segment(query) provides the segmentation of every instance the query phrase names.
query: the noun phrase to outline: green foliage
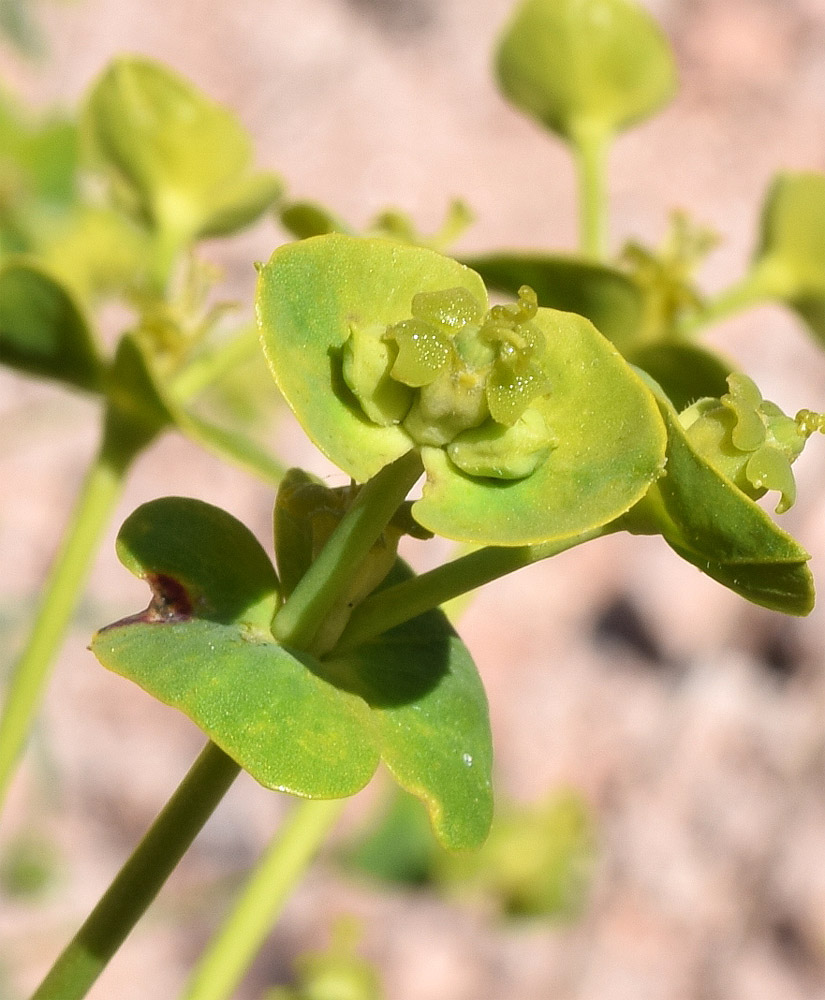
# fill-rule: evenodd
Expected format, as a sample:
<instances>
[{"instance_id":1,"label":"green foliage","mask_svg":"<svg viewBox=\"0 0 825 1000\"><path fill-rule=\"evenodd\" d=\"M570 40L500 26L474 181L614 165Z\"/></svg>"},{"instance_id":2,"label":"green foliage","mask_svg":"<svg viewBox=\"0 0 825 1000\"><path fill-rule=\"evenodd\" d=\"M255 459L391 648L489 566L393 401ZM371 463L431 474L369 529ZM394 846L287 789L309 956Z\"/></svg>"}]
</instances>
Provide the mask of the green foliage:
<instances>
[{"instance_id":1,"label":"green foliage","mask_svg":"<svg viewBox=\"0 0 825 1000\"><path fill-rule=\"evenodd\" d=\"M198 240L235 233L274 207L282 187L275 174L254 169L251 143L237 118L171 70L140 57L119 58L96 80L78 117L30 118L5 97L0 108L0 362L102 397L103 443L41 612L38 628L12 686L15 728L0 722L0 788L8 780L61 629L68 621L97 537L96 515L113 502L128 463L162 431L172 428L280 485L273 520L276 567L251 532L227 513L196 500L170 497L139 506L120 531L117 554L153 593L147 609L100 630L91 646L102 664L188 716L213 742L48 980L49 995L77 1000L122 937L241 766L265 786L306 798L341 799L363 788L382 761L396 783L423 804L443 848L479 848L490 831L492 751L485 693L471 657L438 605L504 573L615 530L661 535L678 554L746 599L788 614L806 614L814 604L807 553L756 503L767 490L779 493L778 514L796 497L791 465L825 416L805 410L788 418L726 359L691 339L710 320L761 300L784 302L825 340L825 175L781 174L766 198L759 246L744 282L707 302L695 275L716 237L679 214L662 246L652 249L630 241L616 262L607 260L605 159L612 136L662 107L676 87L673 59L663 34L632 0L527 0L516 10L497 47L498 81L509 100L572 145L581 186L581 252L481 252L462 263L442 254L471 220L464 202L454 201L437 233L424 235L404 212L387 208L360 235L334 212L307 200L285 205L280 220L300 241L278 248L260 269L255 309L264 352L276 384L311 439L353 482L332 490L300 469L288 471L242 427L217 422L192 400L224 374L243 371L252 341L246 326L223 338L228 303L215 302L215 276L194 255ZM575 914L593 857L593 833L585 805L572 794L530 809L502 808L487 845L476 856L448 860L422 844L418 821L395 813L360 854L391 875L471 886L512 914ZM376 978L350 951L306 962L298 987L273 993L289 1000L377 1000ZM400 538L436 534L478 547L418 577L396 556ZM109 358L98 345L93 309L109 295L125 302L133 316ZM10 869L9 886L36 884L39 869L24 858ZM85 934L102 934L107 947L83 951ZM490 303L485 282L512 300ZM405 499L423 470L421 493ZM241 393L260 396L251 380Z\"/></svg>"},{"instance_id":2,"label":"green foliage","mask_svg":"<svg viewBox=\"0 0 825 1000\"><path fill-rule=\"evenodd\" d=\"M639 287L621 271L612 267L561 254L501 253L467 258L463 261L479 273L489 287L515 294L524 283L535 290L540 305L557 310L576 313L587 318L622 351L637 338L642 321L644 301Z\"/></svg>"},{"instance_id":3,"label":"green foliage","mask_svg":"<svg viewBox=\"0 0 825 1000\"><path fill-rule=\"evenodd\" d=\"M700 398L721 396L727 391L727 379L733 369L731 363L721 356L698 345L671 340L641 345L630 352L628 360L651 376L661 387L677 410L681 410Z\"/></svg>"},{"instance_id":4,"label":"green foliage","mask_svg":"<svg viewBox=\"0 0 825 1000\"><path fill-rule=\"evenodd\" d=\"M484 286L475 273L453 261L427 250L376 240L356 240L332 234L279 248L260 273L257 300L264 349L281 391L315 445L357 481L362 482L413 447L411 439L398 424L377 425L368 420L343 380L343 347L355 329L367 335L409 318L414 294L464 286L477 300L486 301ZM379 392L385 381L375 387Z\"/></svg>"},{"instance_id":5,"label":"green foliage","mask_svg":"<svg viewBox=\"0 0 825 1000\"><path fill-rule=\"evenodd\" d=\"M248 137L235 116L168 69L145 59L133 57L116 60L97 82L89 96L85 114L85 131L97 155L110 171L122 203L176 246L200 237L226 235L252 222L278 197L282 183L272 174L251 171L252 150Z\"/></svg>"},{"instance_id":6,"label":"green foliage","mask_svg":"<svg viewBox=\"0 0 825 1000\"><path fill-rule=\"evenodd\" d=\"M13 257L0 264L0 362L41 378L57 379L77 388L89 391L100 390L103 379L103 366L93 334L84 315L69 293L34 262L20 257Z\"/></svg>"},{"instance_id":7,"label":"green foliage","mask_svg":"<svg viewBox=\"0 0 825 1000\"><path fill-rule=\"evenodd\" d=\"M3 152L16 158L24 178L23 183L28 183L31 193L56 207L69 204L76 196L76 173L78 161L78 137L74 123L60 115L52 114L40 122L32 123L23 121L18 124L18 131Z\"/></svg>"},{"instance_id":8,"label":"green foliage","mask_svg":"<svg viewBox=\"0 0 825 1000\"><path fill-rule=\"evenodd\" d=\"M473 220L472 212L463 201L456 199L450 203L441 226L437 232L431 235L425 235L419 231L410 217L397 209L388 209L381 212L369 223L362 235L391 239L398 242L432 249L443 252L455 241ZM324 207L314 202L298 201L283 206L280 215L281 223L296 239L305 239L315 236L336 233L355 235L356 229Z\"/></svg>"},{"instance_id":9,"label":"green foliage","mask_svg":"<svg viewBox=\"0 0 825 1000\"><path fill-rule=\"evenodd\" d=\"M501 40L496 65L501 89L512 102L574 145L595 137L606 137L654 113L673 96L676 85L675 69L669 45L655 21L633 0L527 0L518 7Z\"/></svg>"},{"instance_id":10,"label":"green foliage","mask_svg":"<svg viewBox=\"0 0 825 1000\"><path fill-rule=\"evenodd\" d=\"M583 315L622 352L626 359L655 378L679 410L700 397L723 395L732 366L726 359L682 338L680 325L686 315L699 313L703 307L691 279L701 253L693 243L700 237L678 236L684 227L679 226L674 242L658 255L635 244L623 252L624 261L634 261L630 273L618 268L569 255L528 253L503 253L465 258L464 262L477 271L490 287L515 294L524 282L536 291L540 305Z\"/></svg>"},{"instance_id":11,"label":"green foliage","mask_svg":"<svg viewBox=\"0 0 825 1000\"><path fill-rule=\"evenodd\" d=\"M807 562L810 557L801 546L775 524L768 514L719 469L718 449L727 445L705 441L697 446L691 440L678 415L662 392L657 399L668 428L668 443L666 473L621 523L632 532L659 533L678 554L724 585L755 603L787 614L804 615L812 609L814 600L813 583Z\"/></svg>"},{"instance_id":12,"label":"green foliage","mask_svg":"<svg viewBox=\"0 0 825 1000\"><path fill-rule=\"evenodd\" d=\"M518 917L549 917L571 921L581 912L596 855L595 834L589 809L579 794L571 791L549 795L545 801L534 805L505 804L498 812L488 839L478 852L457 855L439 854L437 861L437 878L457 894L492 899L503 913Z\"/></svg>"},{"instance_id":13,"label":"green foliage","mask_svg":"<svg viewBox=\"0 0 825 1000\"><path fill-rule=\"evenodd\" d=\"M821 341L825 338L825 175L817 173L786 173L778 175L768 192L763 210L760 241L753 265L752 281L769 297L784 301L799 315Z\"/></svg>"},{"instance_id":14,"label":"green foliage","mask_svg":"<svg viewBox=\"0 0 825 1000\"><path fill-rule=\"evenodd\" d=\"M282 393L317 446L354 478L361 482L410 448L419 447L428 478L422 499L413 506L413 515L426 529L456 539L510 546L571 536L608 522L632 506L662 470L664 431L648 391L605 340L580 316L540 309L530 321L530 336L521 332L516 314L500 307L487 312L486 290L476 273L428 250L331 234L279 249L260 273L258 311L265 351ZM495 418L489 386L496 378L514 386L522 403ZM515 455L524 465L516 472L496 468L497 453ZM397 343L409 337L413 359L396 379L397 365L406 363ZM417 309L447 310L428 327L422 313L411 327ZM538 437L521 421L527 404L536 415ZM540 384L536 394L524 385L534 378ZM507 358L515 354L513 376Z\"/></svg>"},{"instance_id":15,"label":"green foliage","mask_svg":"<svg viewBox=\"0 0 825 1000\"><path fill-rule=\"evenodd\" d=\"M42 119L35 118L20 108L0 87L0 252L26 251L34 248L39 230L51 228L77 197L78 142L75 125L62 114L52 114Z\"/></svg>"},{"instance_id":16,"label":"green foliage","mask_svg":"<svg viewBox=\"0 0 825 1000\"><path fill-rule=\"evenodd\" d=\"M485 838L491 815L489 726L484 692L469 654L439 611L430 612L345 655L320 658L276 644L268 627L279 600L276 572L253 536L229 514L197 501L169 497L140 507L123 525L117 548L124 565L149 583L154 596L146 611L100 631L91 646L104 666L132 679L161 700L187 713L222 749L264 785L307 797L333 798L352 794L368 782L381 758L400 785L427 802L438 839L450 847L473 846Z\"/></svg>"},{"instance_id":17,"label":"green foliage","mask_svg":"<svg viewBox=\"0 0 825 1000\"><path fill-rule=\"evenodd\" d=\"M382 804L381 810L366 829L346 843L339 855L346 869L385 883L415 887L431 885L436 877L434 860L436 852L425 811L414 797L394 789ZM493 826L498 821L494 815Z\"/></svg>"}]
</instances>

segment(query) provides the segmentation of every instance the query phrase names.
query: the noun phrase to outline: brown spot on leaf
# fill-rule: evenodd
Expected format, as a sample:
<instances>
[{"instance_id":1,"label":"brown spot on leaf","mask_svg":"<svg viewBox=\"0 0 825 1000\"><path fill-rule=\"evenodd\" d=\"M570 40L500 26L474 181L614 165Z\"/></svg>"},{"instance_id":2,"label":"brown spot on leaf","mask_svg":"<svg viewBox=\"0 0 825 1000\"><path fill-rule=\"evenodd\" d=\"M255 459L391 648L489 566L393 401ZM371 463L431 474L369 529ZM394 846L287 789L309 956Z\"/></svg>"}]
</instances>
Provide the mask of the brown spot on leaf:
<instances>
[{"instance_id":1,"label":"brown spot on leaf","mask_svg":"<svg viewBox=\"0 0 825 1000\"><path fill-rule=\"evenodd\" d=\"M126 617L104 627L100 632L132 624L157 624L181 622L191 618L193 610L190 596L181 582L164 574L147 574L145 578L152 591L152 598L147 608L138 614Z\"/></svg>"},{"instance_id":2,"label":"brown spot on leaf","mask_svg":"<svg viewBox=\"0 0 825 1000\"><path fill-rule=\"evenodd\" d=\"M153 595L149 606L144 613L146 621L164 622L186 620L192 616L192 603L188 593L183 585L177 580L163 574L148 574L146 578L152 590Z\"/></svg>"}]
</instances>

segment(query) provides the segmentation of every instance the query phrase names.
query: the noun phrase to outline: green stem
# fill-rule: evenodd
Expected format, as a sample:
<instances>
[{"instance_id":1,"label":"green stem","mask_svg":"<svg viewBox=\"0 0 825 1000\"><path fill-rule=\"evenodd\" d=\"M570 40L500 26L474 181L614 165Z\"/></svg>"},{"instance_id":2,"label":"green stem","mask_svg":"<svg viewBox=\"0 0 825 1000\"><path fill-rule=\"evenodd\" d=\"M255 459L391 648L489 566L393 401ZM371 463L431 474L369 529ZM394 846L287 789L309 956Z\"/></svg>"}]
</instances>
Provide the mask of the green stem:
<instances>
[{"instance_id":1,"label":"green stem","mask_svg":"<svg viewBox=\"0 0 825 1000\"><path fill-rule=\"evenodd\" d=\"M353 503L318 556L301 579L286 602L276 614L273 623L273 636L282 644L307 650L325 618L345 589L355 570L363 561L421 473L422 467L417 452L411 451L387 466L361 488Z\"/></svg>"},{"instance_id":2,"label":"green stem","mask_svg":"<svg viewBox=\"0 0 825 1000\"><path fill-rule=\"evenodd\" d=\"M209 945L185 990L184 1000L225 1000L232 995L280 914L291 891L306 869L339 816L347 800L305 800L297 803L285 824L274 838L219 932Z\"/></svg>"},{"instance_id":3,"label":"green stem","mask_svg":"<svg viewBox=\"0 0 825 1000\"><path fill-rule=\"evenodd\" d=\"M0 722L0 808L3 801L44 690L52 662L82 594L93 558L112 511L121 493L123 482L128 469L145 442L130 438L128 444L115 440L115 435L106 432L99 452L89 470L46 584L27 644L13 671Z\"/></svg>"},{"instance_id":4,"label":"green stem","mask_svg":"<svg viewBox=\"0 0 825 1000\"><path fill-rule=\"evenodd\" d=\"M615 522L564 540L537 545L513 547L489 547L478 550L421 575L374 593L356 608L333 651L333 655L346 652L429 610L498 578L530 564L550 557L590 540L607 535L619 530Z\"/></svg>"},{"instance_id":5,"label":"green stem","mask_svg":"<svg viewBox=\"0 0 825 1000\"><path fill-rule=\"evenodd\" d=\"M237 365L249 359L259 347L259 339L257 329L253 327L244 330L233 338L196 358L185 367L173 380L170 389L172 396L181 403L187 401L212 384Z\"/></svg>"},{"instance_id":6,"label":"green stem","mask_svg":"<svg viewBox=\"0 0 825 1000\"><path fill-rule=\"evenodd\" d=\"M600 132L592 132L582 129L575 139L574 150L578 179L579 197L580 248L583 254L600 262L607 258L607 215L608 211L607 190L607 157L610 137Z\"/></svg>"},{"instance_id":7,"label":"green stem","mask_svg":"<svg viewBox=\"0 0 825 1000\"><path fill-rule=\"evenodd\" d=\"M745 310L765 303L775 297L769 278L770 274L757 268L752 271L740 281L727 289L697 312L692 312L679 327L679 335L684 336L692 336L703 328Z\"/></svg>"},{"instance_id":8,"label":"green stem","mask_svg":"<svg viewBox=\"0 0 825 1000\"><path fill-rule=\"evenodd\" d=\"M229 788L240 770L239 766L214 744L209 743L103 897L32 996L32 1000L79 1000L85 995L139 918L144 912Z\"/></svg>"}]
</instances>

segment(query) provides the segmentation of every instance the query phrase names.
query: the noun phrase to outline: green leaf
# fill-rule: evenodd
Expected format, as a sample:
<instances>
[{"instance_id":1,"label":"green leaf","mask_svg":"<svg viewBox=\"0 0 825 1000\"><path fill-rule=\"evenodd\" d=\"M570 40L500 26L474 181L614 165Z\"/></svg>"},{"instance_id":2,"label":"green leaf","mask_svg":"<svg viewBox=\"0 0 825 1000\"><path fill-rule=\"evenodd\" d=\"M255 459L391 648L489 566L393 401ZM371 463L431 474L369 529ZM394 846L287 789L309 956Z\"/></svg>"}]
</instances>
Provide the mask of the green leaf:
<instances>
[{"instance_id":1,"label":"green leaf","mask_svg":"<svg viewBox=\"0 0 825 1000\"><path fill-rule=\"evenodd\" d=\"M239 429L219 425L186 407L175 399L168 383L159 372L155 357L142 338L129 333L121 338L107 380L110 419L119 423L121 434L139 434L149 440L166 427L172 426L206 450L239 465L269 483L278 483L284 472L284 466L263 447Z\"/></svg>"},{"instance_id":2,"label":"green leaf","mask_svg":"<svg viewBox=\"0 0 825 1000\"><path fill-rule=\"evenodd\" d=\"M116 543L118 557L130 572L163 590L163 584L152 578L165 577L174 582L175 587L185 592L188 611L179 608L180 613L224 624L242 620L257 628L267 628L278 593L278 582L271 562L258 541L242 523L217 507L189 498L168 497L152 501L137 508L123 524ZM169 615L176 613L170 606ZM163 608L157 611L163 617Z\"/></svg>"},{"instance_id":3,"label":"green leaf","mask_svg":"<svg viewBox=\"0 0 825 1000\"><path fill-rule=\"evenodd\" d=\"M367 706L317 676L303 656L285 649L243 621L227 625L194 619L163 624L132 621L99 632L91 647L105 667L132 680L160 700L182 711L230 756L264 786L309 798L336 798L354 794L369 781L379 761L378 751L370 737Z\"/></svg>"},{"instance_id":4,"label":"green leaf","mask_svg":"<svg viewBox=\"0 0 825 1000\"><path fill-rule=\"evenodd\" d=\"M749 283L759 288L763 295L783 301L796 311L819 339L825 341L825 173L781 173L774 181L767 195L762 214L760 243L755 258Z\"/></svg>"},{"instance_id":5,"label":"green leaf","mask_svg":"<svg viewBox=\"0 0 825 1000\"><path fill-rule=\"evenodd\" d=\"M669 401L662 395L657 398L668 429L666 474L626 518L627 529L642 533L660 533L679 555L725 586L756 604L792 615L806 615L811 611L814 601L813 580L806 564L810 556L797 542L779 527L763 509L699 455L689 441L676 413Z\"/></svg>"},{"instance_id":6,"label":"green leaf","mask_svg":"<svg viewBox=\"0 0 825 1000\"><path fill-rule=\"evenodd\" d=\"M118 434L136 434L149 440L168 425L177 423L177 414L155 369L153 358L138 338L132 334L126 334L119 341L112 364L107 374L108 421L118 427Z\"/></svg>"},{"instance_id":7,"label":"green leaf","mask_svg":"<svg viewBox=\"0 0 825 1000\"><path fill-rule=\"evenodd\" d=\"M662 472L666 436L652 396L614 348L582 317L540 309L534 323L544 333L548 352L546 367L551 385L549 394L534 404L544 418L556 444L546 459L531 475L519 480L483 479L460 474L442 449L423 448L422 457L428 477L422 499L414 505L413 514L425 528L450 538L499 545L519 545L569 538L613 520L636 502Z\"/></svg>"},{"instance_id":8,"label":"green leaf","mask_svg":"<svg viewBox=\"0 0 825 1000\"><path fill-rule=\"evenodd\" d=\"M732 365L714 353L693 344L673 341L646 345L629 352L627 356L629 361L646 372L662 387L678 412L698 399L708 397L720 397L728 391L727 378L734 369Z\"/></svg>"},{"instance_id":9,"label":"green leaf","mask_svg":"<svg viewBox=\"0 0 825 1000\"><path fill-rule=\"evenodd\" d=\"M676 87L676 73L669 43L659 27L641 6L631 0L527 0L518 7L503 36L497 54L497 72L502 91L513 103L571 143L578 144L585 137L606 137L654 113L672 97Z\"/></svg>"},{"instance_id":10,"label":"green leaf","mask_svg":"<svg viewBox=\"0 0 825 1000\"><path fill-rule=\"evenodd\" d=\"M35 119L4 92L0 84L0 252L39 252L55 231L61 228L66 214L70 213L78 197L78 146L76 125L59 114L52 113L42 119Z\"/></svg>"},{"instance_id":11,"label":"green leaf","mask_svg":"<svg viewBox=\"0 0 825 1000\"><path fill-rule=\"evenodd\" d=\"M411 886L422 886L433 882L433 866L434 844L427 814L420 801L397 787L391 788L381 805L381 810L364 833L345 845L340 857L346 868L355 872L383 882Z\"/></svg>"},{"instance_id":12,"label":"green leaf","mask_svg":"<svg viewBox=\"0 0 825 1000\"><path fill-rule=\"evenodd\" d=\"M106 628L96 635L91 648L106 667L136 682L154 696L182 711L228 754L265 786L309 797L337 797L353 794L369 780L378 762L378 752L369 737L366 705L317 676L297 655L274 643L268 626L278 601L277 579L272 564L256 539L240 522L219 509L192 499L166 498L141 506L125 523L118 538L118 554L129 569L152 585L153 599L147 611Z\"/></svg>"},{"instance_id":13,"label":"green leaf","mask_svg":"<svg viewBox=\"0 0 825 1000\"><path fill-rule=\"evenodd\" d=\"M486 696L472 658L440 610L431 611L336 659L334 651L325 666L337 683L364 698L371 708L371 720L381 751L382 759L400 786L425 802L437 837L443 846L452 849L478 847L486 838L492 818L492 750ZM399 563L385 584L395 584L412 574Z\"/></svg>"},{"instance_id":14,"label":"green leaf","mask_svg":"<svg viewBox=\"0 0 825 1000\"><path fill-rule=\"evenodd\" d=\"M505 804L497 810L490 836L479 852L452 856L440 854L434 857L436 880L456 893L497 903L500 910L512 916L549 917L571 921L581 913L597 855L594 822L587 804L580 795L571 791L554 791L542 802L526 805Z\"/></svg>"},{"instance_id":15,"label":"green leaf","mask_svg":"<svg viewBox=\"0 0 825 1000\"><path fill-rule=\"evenodd\" d=\"M133 295L136 291L143 291L149 284L154 248L146 230L122 213L108 208L84 205L67 214L62 223L41 239L37 252L47 268L74 291L82 301L93 301L101 296L115 294Z\"/></svg>"},{"instance_id":16,"label":"green leaf","mask_svg":"<svg viewBox=\"0 0 825 1000\"><path fill-rule=\"evenodd\" d=\"M462 286L484 303L487 295L480 278L469 269L430 250L385 241L330 234L278 248L261 271L257 290L257 309L264 350L280 390L311 439L326 456L360 483L412 448L410 437L397 425L379 426L367 420L342 378L342 351L353 327L384 328L409 318L414 294Z\"/></svg>"},{"instance_id":17,"label":"green leaf","mask_svg":"<svg viewBox=\"0 0 825 1000\"><path fill-rule=\"evenodd\" d=\"M78 161L78 137L76 124L57 114L52 114L43 121L32 125L20 124L23 131L18 149L19 163L26 172L28 181L35 196L52 205L68 205L77 197Z\"/></svg>"},{"instance_id":18,"label":"green leaf","mask_svg":"<svg viewBox=\"0 0 825 1000\"><path fill-rule=\"evenodd\" d=\"M610 267L568 256L531 253L498 253L477 257L466 258L462 261L478 272L488 286L515 294L523 284L533 287L541 306L579 314L590 320L598 330L624 352L638 336L642 326L644 303L640 288L622 272Z\"/></svg>"},{"instance_id":19,"label":"green leaf","mask_svg":"<svg viewBox=\"0 0 825 1000\"><path fill-rule=\"evenodd\" d=\"M491 816L489 724L483 687L468 653L439 611L429 613L342 657L326 662L276 644L268 627L280 596L272 563L249 531L228 514L203 502L169 497L140 507L124 524L118 540L118 554L127 567L150 584L154 595L147 610L99 631L91 647L104 666L133 681L164 702L179 709L263 785L302 796L326 798L351 795L368 782L382 757L398 782L427 802L437 834L446 846L474 846L485 837ZM398 566L393 580L410 573Z\"/></svg>"},{"instance_id":20,"label":"green leaf","mask_svg":"<svg viewBox=\"0 0 825 1000\"><path fill-rule=\"evenodd\" d=\"M213 237L230 235L253 223L278 200L283 190L283 183L277 175L270 173L262 173L240 180L234 184L227 185L226 190L217 195L211 212L197 232L198 237Z\"/></svg>"},{"instance_id":21,"label":"green leaf","mask_svg":"<svg viewBox=\"0 0 825 1000\"><path fill-rule=\"evenodd\" d=\"M276 560L280 575L284 596L288 597L306 572L314 558L314 545L311 515L317 504L318 491L325 489L318 479L300 469L294 468L287 471L281 482L277 493L273 516L274 539Z\"/></svg>"},{"instance_id":22,"label":"green leaf","mask_svg":"<svg viewBox=\"0 0 825 1000\"><path fill-rule=\"evenodd\" d=\"M140 217L183 245L193 237L233 232L258 217L280 193L280 182L271 175L251 173L252 150L249 138L236 117L172 71L152 61L137 57L124 57L114 61L91 90L85 110L85 128L95 151L116 177L126 198Z\"/></svg>"},{"instance_id":23,"label":"green leaf","mask_svg":"<svg viewBox=\"0 0 825 1000\"><path fill-rule=\"evenodd\" d=\"M67 290L45 271L24 258L14 258L6 261L0 268L0 361L33 375L54 379L88 391L100 391L103 369L91 330L80 309Z\"/></svg>"},{"instance_id":24,"label":"green leaf","mask_svg":"<svg viewBox=\"0 0 825 1000\"><path fill-rule=\"evenodd\" d=\"M351 228L339 218L319 204L308 201L296 201L285 206L281 211L280 216L283 226L297 239L305 239L315 236L336 233L352 234Z\"/></svg>"}]
</instances>

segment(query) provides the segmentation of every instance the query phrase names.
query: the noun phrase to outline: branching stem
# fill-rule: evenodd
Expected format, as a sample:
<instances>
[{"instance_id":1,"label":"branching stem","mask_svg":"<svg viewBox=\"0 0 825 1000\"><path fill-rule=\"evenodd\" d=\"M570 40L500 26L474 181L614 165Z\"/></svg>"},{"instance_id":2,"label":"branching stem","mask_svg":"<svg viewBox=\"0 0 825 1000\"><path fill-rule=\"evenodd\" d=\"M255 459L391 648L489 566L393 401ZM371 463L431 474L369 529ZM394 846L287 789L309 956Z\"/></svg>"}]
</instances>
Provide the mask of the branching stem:
<instances>
[{"instance_id":1,"label":"branching stem","mask_svg":"<svg viewBox=\"0 0 825 1000\"><path fill-rule=\"evenodd\" d=\"M273 633L278 642L300 649L308 649L328 613L332 609L353 573L367 555L420 475L422 467L417 452L410 451L390 465L386 466L361 489L353 504L321 552L274 618Z\"/></svg>"},{"instance_id":2,"label":"branching stem","mask_svg":"<svg viewBox=\"0 0 825 1000\"><path fill-rule=\"evenodd\" d=\"M550 557L582 543L618 530L613 523L557 542L515 547L487 547L468 554L418 576L375 593L355 609L332 654L344 653L429 610L527 565Z\"/></svg>"}]
</instances>

